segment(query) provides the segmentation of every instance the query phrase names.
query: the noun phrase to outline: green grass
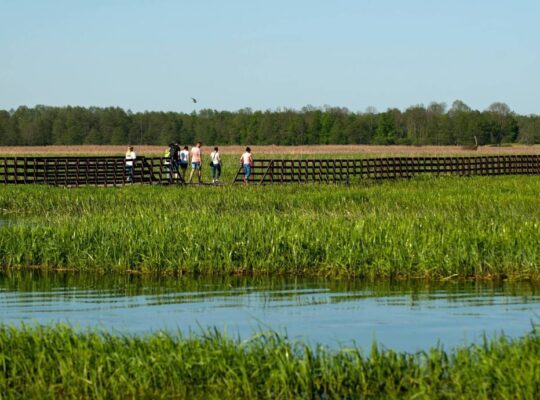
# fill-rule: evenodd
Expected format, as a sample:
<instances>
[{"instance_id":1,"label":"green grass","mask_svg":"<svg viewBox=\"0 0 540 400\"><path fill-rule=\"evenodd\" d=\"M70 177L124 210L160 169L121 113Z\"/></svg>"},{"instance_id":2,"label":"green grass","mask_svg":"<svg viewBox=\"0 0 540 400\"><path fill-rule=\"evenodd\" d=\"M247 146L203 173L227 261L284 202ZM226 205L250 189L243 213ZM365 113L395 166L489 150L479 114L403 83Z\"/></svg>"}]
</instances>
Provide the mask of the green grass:
<instances>
[{"instance_id":1,"label":"green grass","mask_svg":"<svg viewBox=\"0 0 540 400\"><path fill-rule=\"evenodd\" d=\"M13 221L0 227L0 264L7 267L65 268L94 271L133 271L167 273L191 272L205 274L264 274L378 277L493 277L536 278L540 277L540 176L514 176L510 177L439 178L421 177L414 180L347 186L321 185L300 185L261 187L146 187L64 189L41 186L0 186L0 216Z\"/></svg>"},{"instance_id":2,"label":"green grass","mask_svg":"<svg viewBox=\"0 0 540 400\"><path fill-rule=\"evenodd\" d=\"M228 338L215 330L191 337L158 333L143 337L118 336L92 331L78 332L69 327L61 326L13 328L2 325L0 329L0 392L2 399L35 398L85 398L108 399L150 398L291 399L295 398L334 399L370 398L411 399L535 399L540 391L540 337L534 332L523 338L512 340L503 337L471 346L445 351L439 348L413 354L398 353L373 346L368 356L355 347L331 351L324 347L295 343L274 333L261 334L245 341Z\"/></svg>"}]
</instances>

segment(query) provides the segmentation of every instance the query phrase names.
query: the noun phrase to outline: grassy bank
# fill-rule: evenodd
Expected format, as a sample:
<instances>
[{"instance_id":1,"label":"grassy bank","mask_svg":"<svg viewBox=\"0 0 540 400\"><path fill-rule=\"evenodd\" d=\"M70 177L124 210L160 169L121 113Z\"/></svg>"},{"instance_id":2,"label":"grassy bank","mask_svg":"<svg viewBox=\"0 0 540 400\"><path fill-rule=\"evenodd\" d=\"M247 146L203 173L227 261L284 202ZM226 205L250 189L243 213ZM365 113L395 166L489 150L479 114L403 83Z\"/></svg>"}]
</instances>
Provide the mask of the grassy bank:
<instances>
[{"instance_id":1,"label":"grassy bank","mask_svg":"<svg viewBox=\"0 0 540 400\"><path fill-rule=\"evenodd\" d=\"M83 270L161 272L191 272L209 274L237 273L347 275L370 277L496 277L537 278L540 274L540 177L429 178L346 187L321 185L257 187L202 187L187 188L145 187L68 189L33 186L0 186L0 215L9 221L0 227L0 262L4 267L33 266Z\"/></svg>"},{"instance_id":2,"label":"grassy bank","mask_svg":"<svg viewBox=\"0 0 540 400\"><path fill-rule=\"evenodd\" d=\"M522 339L512 340L501 338L480 345L446 351L435 349L414 354L398 353L373 347L368 357L355 347L332 352L322 347L311 348L300 343L293 343L275 334L263 334L243 342L229 339L216 332L185 338L159 333L141 338L85 332L79 333L68 327L24 327L20 329L0 326L0 392L3 398L146 398L409 398L450 399L455 398L488 399L508 398L535 399L540 389L540 338L535 332Z\"/></svg>"}]
</instances>

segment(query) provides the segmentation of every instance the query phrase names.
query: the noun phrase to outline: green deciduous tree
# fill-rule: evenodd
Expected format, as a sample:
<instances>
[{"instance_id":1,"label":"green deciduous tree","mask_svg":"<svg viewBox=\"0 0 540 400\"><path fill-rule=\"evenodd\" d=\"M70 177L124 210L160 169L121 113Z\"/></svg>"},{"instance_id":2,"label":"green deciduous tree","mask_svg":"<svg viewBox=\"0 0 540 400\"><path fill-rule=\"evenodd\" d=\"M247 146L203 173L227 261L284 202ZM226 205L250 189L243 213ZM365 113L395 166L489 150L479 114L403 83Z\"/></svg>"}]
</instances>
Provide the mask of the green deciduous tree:
<instances>
[{"instance_id":1,"label":"green deciduous tree","mask_svg":"<svg viewBox=\"0 0 540 400\"><path fill-rule=\"evenodd\" d=\"M326 106L320 108L309 105L300 110L284 109L257 111L246 108L235 112L206 109L188 114L172 112L130 112L117 107L98 108L37 106L32 108L22 106L15 110L0 111L0 145L99 144L154 144L165 145L172 141L178 141L182 144L191 144L199 140L206 144L269 144L284 145L370 143L379 144L472 144L476 135L481 144L498 144L506 142L540 143L539 115L521 116L514 114L507 104L499 102L493 103L484 111L473 110L461 100L455 100L447 112L445 103L432 102L426 107L419 105L409 107L404 112L394 108L381 113L371 107L364 112L352 112L345 108Z\"/></svg>"}]
</instances>

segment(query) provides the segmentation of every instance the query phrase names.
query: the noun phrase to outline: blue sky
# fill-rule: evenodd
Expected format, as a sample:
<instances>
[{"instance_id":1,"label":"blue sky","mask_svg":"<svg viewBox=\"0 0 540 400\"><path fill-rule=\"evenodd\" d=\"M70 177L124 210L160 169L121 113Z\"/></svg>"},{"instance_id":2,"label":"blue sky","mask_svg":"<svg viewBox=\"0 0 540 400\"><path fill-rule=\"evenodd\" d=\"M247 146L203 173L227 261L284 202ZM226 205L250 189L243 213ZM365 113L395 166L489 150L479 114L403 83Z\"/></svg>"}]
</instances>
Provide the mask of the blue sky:
<instances>
[{"instance_id":1,"label":"blue sky","mask_svg":"<svg viewBox=\"0 0 540 400\"><path fill-rule=\"evenodd\" d=\"M346 107L353 111L362 111L371 105L383 111L391 106L400 108L437 101L449 103L459 98L473 108L486 109L494 101L506 102L515 112L540 114L540 2L536 0L468 0L440 1L416 0L252 1L236 0L162 1L0 0L0 109L39 105L118 106L135 111L154 110L190 112L202 108L233 110L248 107L255 109L300 108L308 104ZM200 100L195 106L189 98L193 96Z\"/></svg>"}]
</instances>

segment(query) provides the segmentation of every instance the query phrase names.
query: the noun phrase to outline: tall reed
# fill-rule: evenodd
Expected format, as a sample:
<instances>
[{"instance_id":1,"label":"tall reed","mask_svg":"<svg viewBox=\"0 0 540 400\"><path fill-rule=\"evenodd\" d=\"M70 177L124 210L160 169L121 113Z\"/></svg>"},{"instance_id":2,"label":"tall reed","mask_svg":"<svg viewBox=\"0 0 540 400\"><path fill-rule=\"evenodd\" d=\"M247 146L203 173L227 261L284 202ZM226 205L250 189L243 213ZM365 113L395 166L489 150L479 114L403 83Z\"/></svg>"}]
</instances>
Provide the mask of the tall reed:
<instances>
[{"instance_id":1,"label":"tall reed","mask_svg":"<svg viewBox=\"0 0 540 400\"><path fill-rule=\"evenodd\" d=\"M0 186L0 215L9 221L0 227L0 262L4 267L39 266L46 268L70 268L80 270L163 272L168 273L191 272L207 274L308 274L377 277L538 277L540 270L540 177L421 178L406 181L346 186L307 185L259 187L202 187L192 188L158 187L94 188L67 189L47 187Z\"/></svg>"},{"instance_id":2,"label":"tall reed","mask_svg":"<svg viewBox=\"0 0 540 400\"><path fill-rule=\"evenodd\" d=\"M2 325L0 329L0 395L5 399L28 398L85 398L108 399L151 398L219 398L224 399L355 398L504 399L509 398L536 399L539 393L540 377L540 337L534 332L524 338L512 340L503 337L477 345L445 351L440 347L414 354L396 352L373 346L368 356L355 347L333 351L321 346L311 347L272 333L260 334L247 341L229 338L217 331L208 331L196 336L185 337L164 333L157 333L144 337L119 336L93 331L79 332L65 325L15 328Z\"/></svg>"}]
</instances>

